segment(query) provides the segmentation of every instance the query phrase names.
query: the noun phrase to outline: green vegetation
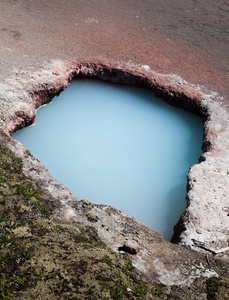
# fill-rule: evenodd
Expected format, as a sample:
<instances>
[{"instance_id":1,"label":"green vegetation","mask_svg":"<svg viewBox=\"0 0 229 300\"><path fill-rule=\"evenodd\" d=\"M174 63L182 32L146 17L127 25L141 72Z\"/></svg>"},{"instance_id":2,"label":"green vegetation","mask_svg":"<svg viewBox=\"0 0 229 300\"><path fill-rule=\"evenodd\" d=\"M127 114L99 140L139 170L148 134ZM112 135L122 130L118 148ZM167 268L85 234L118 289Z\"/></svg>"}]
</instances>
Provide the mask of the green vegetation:
<instances>
[{"instance_id":1,"label":"green vegetation","mask_svg":"<svg viewBox=\"0 0 229 300\"><path fill-rule=\"evenodd\" d=\"M146 295L146 291L144 287L142 288L137 288L133 290L133 294L137 297L144 297Z\"/></svg>"},{"instance_id":2,"label":"green vegetation","mask_svg":"<svg viewBox=\"0 0 229 300\"><path fill-rule=\"evenodd\" d=\"M211 277L207 282L207 288L208 300L224 300L229 299L229 279L223 278Z\"/></svg>"},{"instance_id":3,"label":"green vegetation","mask_svg":"<svg viewBox=\"0 0 229 300\"><path fill-rule=\"evenodd\" d=\"M0 282L0 299L8 299L12 298L12 295L7 284L2 280Z\"/></svg>"}]
</instances>

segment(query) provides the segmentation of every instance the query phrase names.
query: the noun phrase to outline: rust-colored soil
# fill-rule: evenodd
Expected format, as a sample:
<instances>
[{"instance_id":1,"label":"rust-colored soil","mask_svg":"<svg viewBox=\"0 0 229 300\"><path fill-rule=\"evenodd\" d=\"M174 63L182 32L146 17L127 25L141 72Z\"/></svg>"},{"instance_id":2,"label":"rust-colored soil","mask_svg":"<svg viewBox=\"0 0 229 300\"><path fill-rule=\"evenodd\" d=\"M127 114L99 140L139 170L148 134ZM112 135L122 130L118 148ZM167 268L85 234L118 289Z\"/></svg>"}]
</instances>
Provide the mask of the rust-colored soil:
<instances>
[{"instance_id":1,"label":"rust-colored soil","mask_svg":"<svg viewBox=\"0 0 229 300\"><path fill-rule=\"evenodd\" d=\"M78 59L105 58L125 62L129 61L135 64L149 65L154 71L162 73L174 73L181 76L190 83L203 85L209 90L220 93L227 100L228 96L229 76L228 68L229 62L229 4L227 0L185 0L175 1L165 0L159 1L151 0L127 0L123 1L117 0L102 1L48 0L33 1L27 0L2 0L0 4L0 78L5 78L12 72L23 69L36 69L53 59Z\"/></svg>"}]
</instances>

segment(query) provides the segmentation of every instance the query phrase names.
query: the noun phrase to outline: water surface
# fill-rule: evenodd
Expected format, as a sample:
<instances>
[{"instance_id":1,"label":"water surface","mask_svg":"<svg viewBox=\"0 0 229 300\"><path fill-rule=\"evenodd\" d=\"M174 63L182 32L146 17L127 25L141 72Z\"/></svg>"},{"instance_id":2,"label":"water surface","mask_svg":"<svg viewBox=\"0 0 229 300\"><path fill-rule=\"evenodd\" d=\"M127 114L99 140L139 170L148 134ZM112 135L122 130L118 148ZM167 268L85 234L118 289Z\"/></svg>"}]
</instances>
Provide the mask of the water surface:
<instances>
[{"instance_id":1,"label":"water surface","mask_svg":"<svg viewBox=\"0 0 229 300\"><path fill-rule=\"evenodd\" d=\"M153 93L146 89L114 85L98 81L88 80L78 80L73 82L59 97L55 97L53 102L37 110L36 125L25 128L14 133L13 137L24 144L48 169L52 176L59 180L80 198L87 199L94 203L111 205L128 213L163 235L167 240L171 238L174 226L177 222L186 205L185 197L186 193L186 177L189 167L198 162L198 158L201 154L201 147L203 131L203 125L199 117L187 112L169 105L160 99L154 97Z\"/></svg>"}]
</instances>

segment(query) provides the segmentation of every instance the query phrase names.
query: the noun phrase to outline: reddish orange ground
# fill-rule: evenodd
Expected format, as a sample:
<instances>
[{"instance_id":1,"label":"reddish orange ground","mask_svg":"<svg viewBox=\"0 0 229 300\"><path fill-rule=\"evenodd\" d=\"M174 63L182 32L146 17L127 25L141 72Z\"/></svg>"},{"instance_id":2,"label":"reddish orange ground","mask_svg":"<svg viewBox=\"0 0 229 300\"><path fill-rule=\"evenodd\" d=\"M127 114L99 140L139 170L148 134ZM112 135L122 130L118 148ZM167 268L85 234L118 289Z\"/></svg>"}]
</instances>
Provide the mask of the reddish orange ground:
<instances>
[{"instance_id":1,"label":"reddish orange ground","mask_svg":"<svg viewBox=\"0 0 229 300\"><path fill-rule=\"evenodd\" d=\"M15 1L2 0L0 6L0 78L5 78L13 71L24 69L36 69L52 59L78 59L105 58L125 62L130 61L136 64L147 64L154 70L161 73L174 73L180 75L190 83L203 85L209 90L218 92L223 96L226 104L229 94L229 74L228 70L229 60L229 6L227 0L216 1L212 0L182 0L176 1L164 0L160 1L150 0L127 0L123 1L115 0L92 1L74 0L45 0L35 1L25 0Z\"/></svg>"}]
</instances>

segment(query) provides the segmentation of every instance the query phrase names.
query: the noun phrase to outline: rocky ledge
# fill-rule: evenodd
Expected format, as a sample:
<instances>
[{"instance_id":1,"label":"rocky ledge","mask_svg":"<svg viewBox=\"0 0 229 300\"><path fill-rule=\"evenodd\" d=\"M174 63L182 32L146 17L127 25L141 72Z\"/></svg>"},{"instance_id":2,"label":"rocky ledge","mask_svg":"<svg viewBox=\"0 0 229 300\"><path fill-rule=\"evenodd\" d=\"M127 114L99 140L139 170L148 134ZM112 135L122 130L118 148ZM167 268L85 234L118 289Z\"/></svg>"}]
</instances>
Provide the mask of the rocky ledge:
<instances>
[{"instance_id":1,"label":"rocky ledge","mask_svg":"<svg viewBox=\"0 0 229 300\"><path fill-rule=\"evenodd\" d=\"M91 62L72 62L54 61L45 67L41 66L39 72L33 73L21 71L1 84L0 124L2 131L0 138L1 144L13 152L16 156L21 158L24 166L23 173L36 184L39 190L47 196L58 200L59 205L54 210L51 217L56 224L70 224L74 222L92 226L96 229L101 239L114 250L129 255L134 265L144 277L167 286L188 286L196 280L213 276L228 275L228 259L226 255L221 258L220 263L211 255L221 249L227 249L229 237L229 207L228 203L229 189L229 168L228 164L229 134L229 116L216 94L212 93L207 94L202 92L201 87L193 86L175 75L164 75L153 72L148 66L102 61L91 60ZM43 165L35 158L18 142L9 137L12 132L34 122L37 108L47 103L67 87L73 78L97 78L119 84L125 84L146 87L172 105L186 109L201 116L204 123L204 135L202 147L203 153L200 159L200 163L191 167L187 177L187 207L176 226L172 240L179 245L166 242L161 236L133 218L112 207L94 205L86 200L80 200L61 184L51 177ZM193 249L201 253L196 253Z\"/></svg>"}]
</instances>

